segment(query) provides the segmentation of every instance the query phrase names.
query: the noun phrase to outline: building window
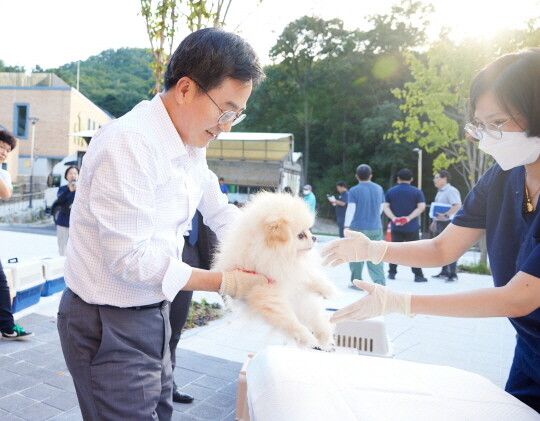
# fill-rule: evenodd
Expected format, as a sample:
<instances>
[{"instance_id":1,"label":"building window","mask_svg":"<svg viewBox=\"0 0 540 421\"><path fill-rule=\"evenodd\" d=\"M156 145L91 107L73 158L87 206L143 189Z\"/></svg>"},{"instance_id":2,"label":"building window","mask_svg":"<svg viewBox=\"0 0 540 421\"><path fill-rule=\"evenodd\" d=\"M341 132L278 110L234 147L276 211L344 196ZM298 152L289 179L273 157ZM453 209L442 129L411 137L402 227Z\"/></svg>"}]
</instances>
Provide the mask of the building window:
<instances>
[{"instance_id":1,"label":"building window","mask_svg":"<svg viewBox=\"0 0 540 421\"><path fill-rule=\"evenodd\" d=\"M29 112L29 104L15 104L14 109L14 132L16 137L24 139L28 139L28 128L29 124L28 120Z\"/></svg>"},{"instance_id":2,"label":"building window","mask_svg":"<svg viewBox=\"0 0 540 421\"><path fill-rule=\"evenodd\" d=\"M91 128L91 122L90 118L88 119L87 130L90 130Z\"/></svg>"}]
</instances>

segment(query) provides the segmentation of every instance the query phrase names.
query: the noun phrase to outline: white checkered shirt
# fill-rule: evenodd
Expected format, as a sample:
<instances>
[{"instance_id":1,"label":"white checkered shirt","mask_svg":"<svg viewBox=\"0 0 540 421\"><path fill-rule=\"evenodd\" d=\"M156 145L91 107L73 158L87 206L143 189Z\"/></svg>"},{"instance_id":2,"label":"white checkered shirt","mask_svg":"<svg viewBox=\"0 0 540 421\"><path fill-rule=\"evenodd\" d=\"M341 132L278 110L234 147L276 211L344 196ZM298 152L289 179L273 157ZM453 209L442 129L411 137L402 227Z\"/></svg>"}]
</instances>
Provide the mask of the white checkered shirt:
<instances>
[{"instance_id":1,"label":"white checkered shirt","mask_svg":"<svg viewBox=\"0 0 540 421\"><path fill-rule=\"evenodd\" d=\"M94 136L85 156L70 217L70 231L65 268L65 279L68 287L88 303L127 307L152 304L166 299L170 301L186 283L192 272L191 268L180 261L184 242L183 237L197 208L202 212L206 224L221 238L226 227L237 218L239 211L234 205L229 205L226 196L221 192L217 178L208 168L205 149L184 146L158 94L150 101L143 101L127 114L104 127Z\"/></svg>"}]
</instances>

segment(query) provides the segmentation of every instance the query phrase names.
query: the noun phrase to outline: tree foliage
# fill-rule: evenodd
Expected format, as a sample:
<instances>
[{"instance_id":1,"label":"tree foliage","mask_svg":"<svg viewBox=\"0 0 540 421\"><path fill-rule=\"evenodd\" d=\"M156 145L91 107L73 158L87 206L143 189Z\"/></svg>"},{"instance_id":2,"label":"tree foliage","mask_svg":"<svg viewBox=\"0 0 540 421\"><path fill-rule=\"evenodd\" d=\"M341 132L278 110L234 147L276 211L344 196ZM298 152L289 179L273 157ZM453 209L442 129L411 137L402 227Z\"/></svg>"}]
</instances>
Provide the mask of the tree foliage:
<instances>
[{"instance_id":1,"label":"tree foliage","mask_svg":"<svg viewBox=\"0 0 540 421\"><path fill-rule=\"evenodd\" d=\"M166 62L172 51L176 26L176 22L178 17L177 0L141 0L141 13L145 20L146 24L147 32L151 46L150 50L153 56L153 60L150 65L152 69L155 81L154 93L161 92L161 87L166 67Z\"/></svg>"},{"instance_id":2,"label":"tree foliage","mask_svg":"<svg viewBox=\"0 0 540 421\"><path fill-rule=\"evenodd\" d=\"M146 49L138 48L122 48L117 50L106 50L96 56L91 56L87 60L80 62L80 91L97 105L116 117L120 117L142 100L149 99L153 83L152 72L148 64L152 61L152 56ZM54 73L72 86L76 86L77 68L77 62L72 62L55 69L46 70Z\"/></svg>"}]
</instances>

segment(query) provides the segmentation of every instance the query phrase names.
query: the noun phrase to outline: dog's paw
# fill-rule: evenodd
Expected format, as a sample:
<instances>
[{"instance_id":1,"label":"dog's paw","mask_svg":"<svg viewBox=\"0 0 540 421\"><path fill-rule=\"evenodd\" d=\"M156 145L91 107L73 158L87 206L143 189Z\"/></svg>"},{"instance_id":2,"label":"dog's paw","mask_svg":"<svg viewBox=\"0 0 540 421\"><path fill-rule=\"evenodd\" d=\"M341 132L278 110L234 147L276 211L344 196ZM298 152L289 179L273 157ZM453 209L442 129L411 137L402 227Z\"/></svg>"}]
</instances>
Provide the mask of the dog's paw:
<instances>
[{"instance_id":1,"label":"dog's paw","mask_svg":"<svg viewBox=\"0 0 540 421\"><path fill-rule=\"evenodd\" d=\"M298 345L303 346L310 348L318 347L319 343L319 342L313 334L306 328L301 328L303 329L298 330L293 336Z\"/></svg>"},{"instance_id":2,"label":"dog's paw","mask_svg":"<svg viewBox=\"0 0 540 421\"><path fill-rule=\"evenodd\" d=\"M326 332L321 332L315 335L319 343L319 348L324 351L330 351L334 349L335 345L334 338L333 334Z\"/></svg>"},{"instance_id":3,"label":"dog's paw","mask_svg":"<svg viewBox=\"0 0 540 421\"><path fill-rule=\"evenodd\" d=\"M337 295L337 291L336 287L332 284L328 283L324 283L326 284L321 284L317 285L316 291L321 297L325 299L329 299L334 297Z\"/></svg>"}]
</instances>

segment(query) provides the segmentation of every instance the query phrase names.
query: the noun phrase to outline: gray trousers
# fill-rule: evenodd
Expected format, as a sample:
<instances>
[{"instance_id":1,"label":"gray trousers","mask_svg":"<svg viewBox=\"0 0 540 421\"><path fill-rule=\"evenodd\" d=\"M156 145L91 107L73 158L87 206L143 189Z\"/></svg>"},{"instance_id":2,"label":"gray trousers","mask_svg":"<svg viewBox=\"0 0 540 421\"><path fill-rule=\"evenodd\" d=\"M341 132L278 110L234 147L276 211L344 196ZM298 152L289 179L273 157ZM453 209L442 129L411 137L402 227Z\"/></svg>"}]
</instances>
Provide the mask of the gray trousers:
<instances>
[{"instance_id":1,"label":"gray trousers","mask_svg":"<svg viewBox=\"0 0 540 421\"><path fill-rule=\"evenodd\" d=\"M82 415L85 421L110 421L131 420L135 421L152 420L169 421L172 417L172 372L169 348L170 330L168 305L152 308L130 309L88 304L67 288L64 292L60 303L58 315L58 327L63 353L69 370L72 375Z\"/></svg>"}]
</instances>

